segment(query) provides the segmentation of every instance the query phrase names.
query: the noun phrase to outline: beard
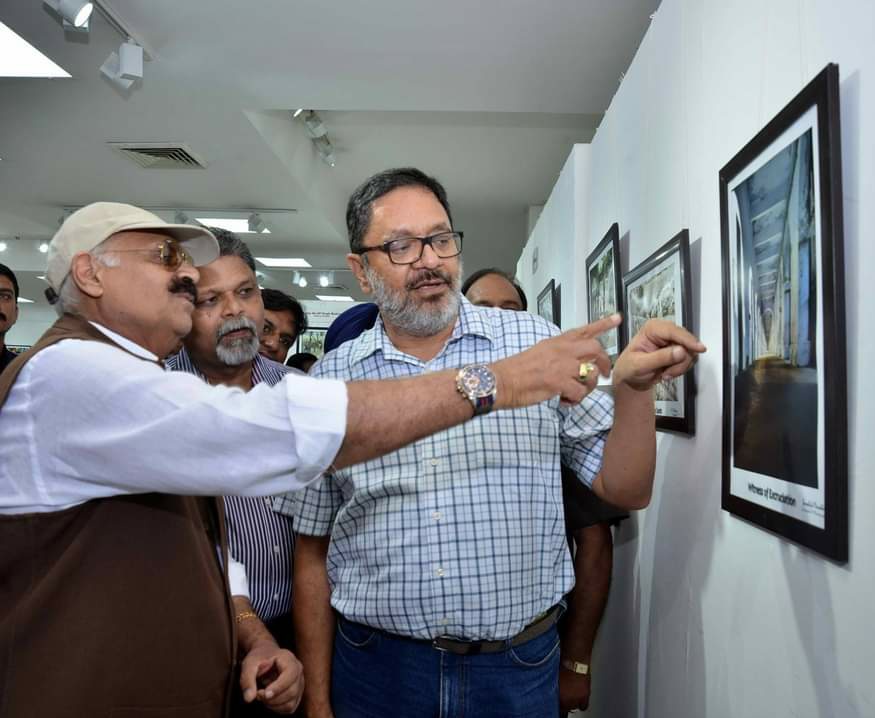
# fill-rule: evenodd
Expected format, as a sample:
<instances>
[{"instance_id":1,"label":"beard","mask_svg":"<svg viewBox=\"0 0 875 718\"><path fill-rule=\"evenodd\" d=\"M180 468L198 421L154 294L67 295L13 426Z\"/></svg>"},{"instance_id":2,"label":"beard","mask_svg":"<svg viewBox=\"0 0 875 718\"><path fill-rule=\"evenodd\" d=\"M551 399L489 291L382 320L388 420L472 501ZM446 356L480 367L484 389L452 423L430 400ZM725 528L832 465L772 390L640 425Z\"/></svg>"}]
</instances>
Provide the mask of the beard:
<instances>
[{"instance_id":1,"label":"beard","mask_svg":"<svg viewBox=\"0 0 875 718\"><path fill-rule=\"evenodd\" d=\"M385 320L410 336L427 337L437 334L455 321L459 311L462 265L460 260L458 271L454 276L442 270L422 270L411 278L402 289L393 289L386 286L378 272L366 264L362 267L373 292L373 297ZM415 296L414 289L425 281L443 280L450 287L450 293L440 297L421 299Z\"/></svg>"},{"instance_id":2,"label":"beard","mask_svg":"<svg viewBox=\"0 0 875 718\"><path fill-rule=\"evenodd\" d=\"M228 366L238 366L254 359L259 349L259 339L256 324L245 315L227 320L220 325L216 334L216 355L221 362ZM228 334L242 329L248 329L251 334L231 339L222 339Z\"/></svg>"}]
</instances>

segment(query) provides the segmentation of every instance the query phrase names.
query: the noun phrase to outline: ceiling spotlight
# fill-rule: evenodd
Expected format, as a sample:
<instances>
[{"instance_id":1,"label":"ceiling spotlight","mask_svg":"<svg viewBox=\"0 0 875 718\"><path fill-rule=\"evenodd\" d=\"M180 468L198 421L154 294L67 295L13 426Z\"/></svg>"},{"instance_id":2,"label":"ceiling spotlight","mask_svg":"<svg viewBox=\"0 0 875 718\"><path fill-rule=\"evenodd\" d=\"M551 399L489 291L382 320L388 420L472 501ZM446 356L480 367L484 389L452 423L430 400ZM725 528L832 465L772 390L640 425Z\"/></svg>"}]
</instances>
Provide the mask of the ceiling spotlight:
<instances>
[{"instance_id":1,"label":"ceiling spotlight","mask_svg":"<svg viewBox=\"0 0 875 718\"><path fill-rule=\"evenodd\" d=\"M263 231L266 227L263 219L260 214L253 212L248 217L248 232L258 233Z\"/></svg>"},{"instance_id":2,"label":"ceiling spotlight","mask_svg":"<svg viewBox=\"0 0 875 718\"><path fill-rule=\"evenodd\" d=\"M47 242L43 242L39 244L38 249L40 253L44 253L44 254L48 252L49 246Z\"/></svg>"},{"instance_id":3,"label":"ceiling spotlight","mask_svg":"<svg viewBox=\"0 0 875 718\"><path fill-rule=\"evenodd\" d=\"M320 274L319 279L319 285L322 287L328 287L329 285L329 278L327 274Z\"/></svg>"},{"instance_id":4,"label":"ceiling spotlight","mask_svg":"<svg viewBox=\"0 0 875 718\"><path fill-rule=\"evenodd\" d=\"M61 16L65 23L77 29L82 29L86 27L93 10L93 3L88 1L80 0L43 0L45 4Z\"/></svg>"},{"instance_id":5,"label":"ceiling spotlight","mask_svg":"<svg viewBox=\"0 0 875 718\"><path fill-rule=\"evenodd\" d=\"M8 246L6 242L4 241L0 241L0 252L4 252L6 251Z\"/></svg>"},{"instance_id":6,"label":"ceiling spotlight","mask_svg":"<svg viewBox=\"0 0 875 718\"><path fill-rule=\"evenodd\" d=\"M125 42L120 45L118 52L112 52L100 68L101 74L120 89L129 90L135 81L143 77L143 48L135 43L131 42Z\"/></svg>"},{"instance_id":7,"label":"ceiling spotlight","mask_svg":"<svg viewBox=\"0 0 875 718\"><path fill-rule=\"evenodd\" d=\"M327 133L327 129L324 123L317 113L312 110L308 110L304 116L304 124L309 135L314 139L324 137Z\"/></svg>"},{"instance_id":8,"label":"ceiling spotlight","mask_svg":"<svg viewBox=\"0 0 875 718\"><path fill-rule=\"evenodd\" d=\"M299 283L301 277L301 273L297 270L293 272L292 279L292 283L296 285Z\"/></svg>"},{"instance_id":9,"label":"ceiling spotlight","mask_svg":"<svg viewBox=\"0 0 875 718\"><path fill-rule=\"evenodd\" d=\"M302 288L304 288L308 286L308 282L305 276L301 275L298 282L298 286Z\"/></svg>"}]
</instances>

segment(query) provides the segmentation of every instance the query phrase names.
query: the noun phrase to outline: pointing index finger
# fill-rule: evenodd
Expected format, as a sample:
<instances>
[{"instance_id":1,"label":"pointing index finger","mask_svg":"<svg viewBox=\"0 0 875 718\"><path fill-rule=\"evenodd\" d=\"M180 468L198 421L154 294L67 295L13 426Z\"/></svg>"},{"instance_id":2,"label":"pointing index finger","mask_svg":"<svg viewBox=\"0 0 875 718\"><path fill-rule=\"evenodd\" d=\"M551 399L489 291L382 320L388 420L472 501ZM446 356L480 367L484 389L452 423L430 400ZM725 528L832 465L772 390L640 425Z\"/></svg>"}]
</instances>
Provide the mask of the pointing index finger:
<instances>
[{"instance_id":1,"label":"pointing index finger","mask_svg":"<svg viewBox=\"0 0 875 718\"><path fill-rule=\"evenodd\" d=\"M594 338L620 325L622 318L621 314L615 313L590 323L573 331L578 331L583 338Z\"/></svg>"}]
</instances>

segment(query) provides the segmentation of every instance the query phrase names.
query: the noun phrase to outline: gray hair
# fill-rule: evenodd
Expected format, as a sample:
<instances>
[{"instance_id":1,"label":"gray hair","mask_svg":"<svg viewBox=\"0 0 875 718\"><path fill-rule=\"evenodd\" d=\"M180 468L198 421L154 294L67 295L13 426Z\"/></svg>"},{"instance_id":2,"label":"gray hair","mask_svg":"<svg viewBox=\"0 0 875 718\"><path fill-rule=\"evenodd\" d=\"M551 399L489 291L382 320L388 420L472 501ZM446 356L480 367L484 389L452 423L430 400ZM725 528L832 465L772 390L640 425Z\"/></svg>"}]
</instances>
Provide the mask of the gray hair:
<instances>
[{"instance_id":1,"label":"gray hair","mask_svg":"<svg viewBox=\"0 0 875 718\"><path fill-rule=\"evenodd\" d=\"M255 261L251 252L246 243L241 240L238 235L228 230L215 227L206 227L215 237L219 246L219 257L234 256L243 260L252 271L256 271Z\"/></svg>"},{"instance_id":2,"label":"gray hair","mask_svg":"<svg viewBox=\"0 0 875 718\"><path fill-rule=\"evenodd\" d=\"M57 295L57 300L53 306L59 316L66 314L79 315L82 295L72 276L69 272L62 283ZM107 267L114 267L119 266L120 262L118 255L113 254L108 244L112 239L111 236L89 252L95 260Z\"/></svg>"},{"instance_id":3,"label":"gray hair","mask_svg":"<svg viewBox=\"0 0 875 718\"><path fill-rule=\"evenodd\" d=\"M436 179L415 168L408 167L386 170L370 177L353 192L347 205L346 220L351 252L357 253L364 247L364 238L371 221L373 203L383 196L396 189L403 187L419 187L431 192L443 207L452 225L452 217L445 189Z\"/></svg>"}]
</instances>

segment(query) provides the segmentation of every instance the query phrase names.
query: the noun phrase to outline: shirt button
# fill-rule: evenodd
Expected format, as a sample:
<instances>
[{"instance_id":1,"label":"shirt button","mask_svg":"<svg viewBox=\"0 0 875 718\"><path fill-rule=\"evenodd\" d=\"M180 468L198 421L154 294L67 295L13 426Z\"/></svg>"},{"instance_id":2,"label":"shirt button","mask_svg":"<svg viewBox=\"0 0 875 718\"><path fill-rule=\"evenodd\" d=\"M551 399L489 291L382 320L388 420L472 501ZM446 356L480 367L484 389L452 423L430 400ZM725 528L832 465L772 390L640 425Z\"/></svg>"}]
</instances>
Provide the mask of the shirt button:
<instances>
[{"instance_id":1,"label":"shirt button","mask_svg":"<svg viewBox=\"0 0 875 718\"><path fill-rule=\"evenodd\" d=\"M440 619L440 624L445 626L449 624L449 619L445 617L444 617Z\"/></svg>"},{"instance_id":2,"label":"shirt button","mask_svg":"<svg viewBox=\"0 0 875 718\"><path fill-rule=\"evenodd\" d=\"M279 594L277 593L276 592L273 596L273 600L276 601L280 600L279 599Z\"/></svg>"},{"instance_id":3,"label":"shirt button","mask_svg":"<svg viewBox=\"0 0 875 718\"><path fill-rule=\"evenodd\" d=\"M266 506L271 507L272 507L272 501L271 497L265 497L264 500Z\"/></svg>"},{"instance_id":4,"label":"shirt button","mask_svg":"<svg viewBox=\"0 0 875 718\"><path fill-rule=\"evenodd\" d=\"M432 466L435 467L439 465L439 460L435 458L433 458L430 463L431 463Z\"/></svg>"},{"instance_id":5,"label":"shirt button","mask_svg":"<svg viewBox=\"0 0 875 718\"><path fill-rule=\"evenodd\" d=\"M277 554L279 554L281 549L279 545L274 545L274 552Z\"/></svg>"},{"instance_id":6,"label":"shirt button","mask_svg":"<svg viewBox=\"0 0 875 718\"><path fill-rule=\"evenodd\" d=\"M439 521L441 519L442 515L440 511L436 511L432 512L432 517L435 521Z\"/></svg>"},{"instance_id":7,"label":"shirt button","mask_svg":"<svg viewBox=\"0 0 875 718\"><path fill-rule=\"evenodd\" d=\"M435 575L438 577L443 577L444 575L444 570L442 567L438 567L435 571Z\"/></svg>"}]
</instances>

